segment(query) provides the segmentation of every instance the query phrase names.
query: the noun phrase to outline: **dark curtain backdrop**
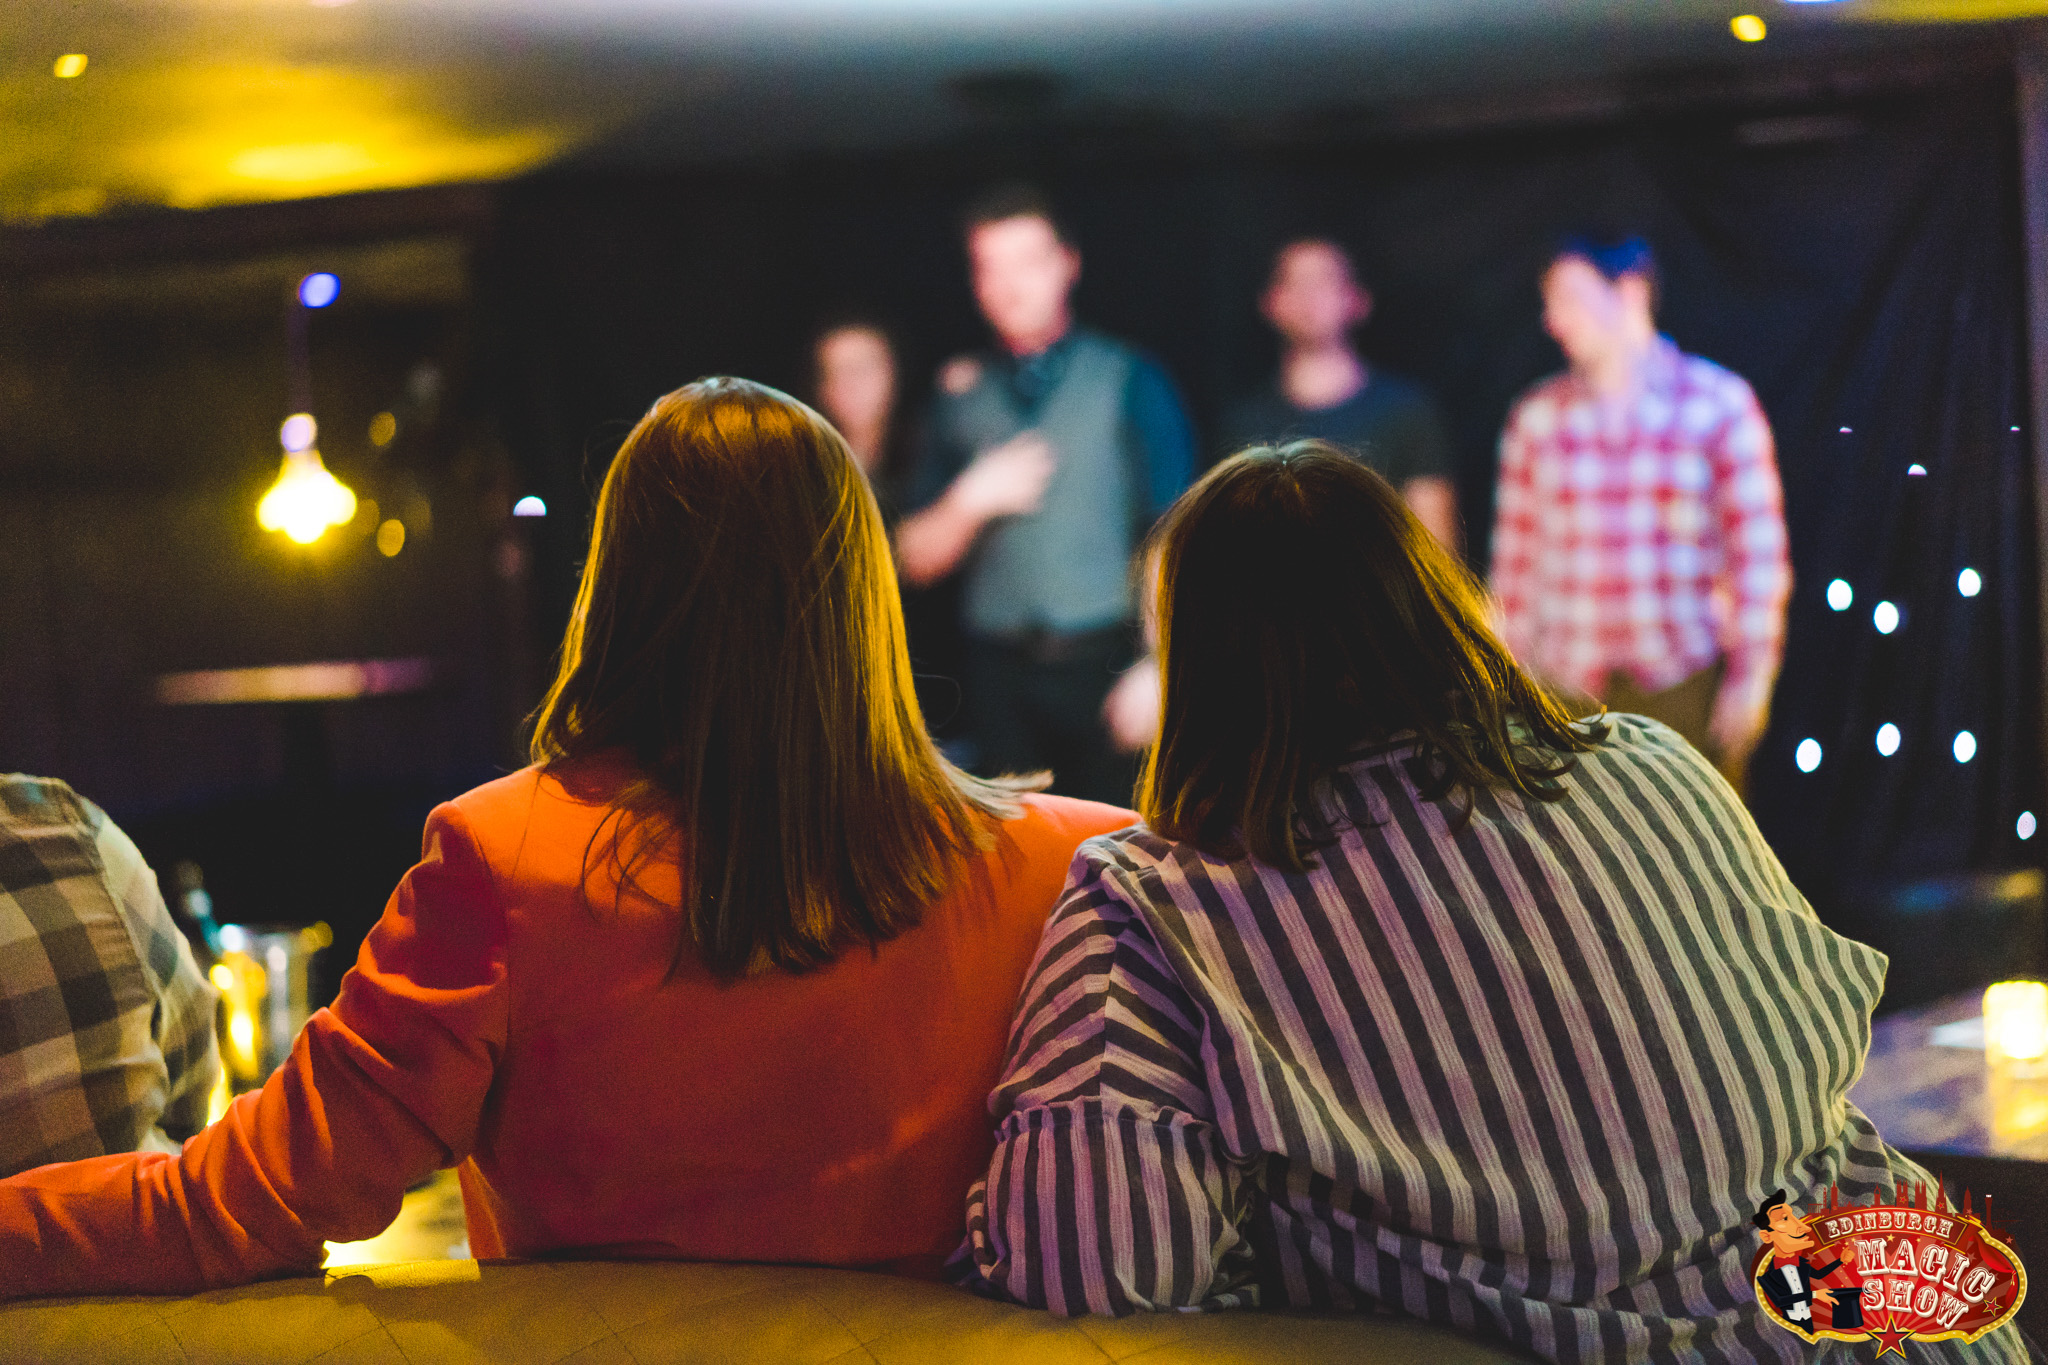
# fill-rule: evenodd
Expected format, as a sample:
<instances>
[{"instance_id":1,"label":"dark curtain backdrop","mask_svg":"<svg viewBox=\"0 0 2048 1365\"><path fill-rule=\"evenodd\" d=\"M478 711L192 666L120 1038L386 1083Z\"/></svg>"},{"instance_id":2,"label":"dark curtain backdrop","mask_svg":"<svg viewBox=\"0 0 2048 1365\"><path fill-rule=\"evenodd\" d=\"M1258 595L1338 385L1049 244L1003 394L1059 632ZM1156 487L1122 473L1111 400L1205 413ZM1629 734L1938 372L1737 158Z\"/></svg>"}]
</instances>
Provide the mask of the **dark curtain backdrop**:
<instances>
[{"instance_id":1,"label":"dark curtain backdrop","mask_svg":"<svg viewBox=\"0 0 2048 1365\"><path fill-rule=\"evenodd\" d=\"M736 372L804 391L806 341L817 318L852 305L877 311L899 331L913 405L944 355L980 340L955 227L962 200L992 177L1025 173L1048 185L1069 215L1086 260L1078 311L1161 356L1207 431L1228 398L1268 377L1276 352L1253 307L1274 247L1294 234L1328 233L1352 248L1380 303L1361 339L1369 357L1433 387L1452 425L1472 557L1485 564L1498 430L1513 396L1561 362L1541 329L1535 276L1556 234L1584 224L1646 231L1664 261L1664 323L1676 341L1749 377L1777 430L1798 583L1773 724L1753 764L1752 803L1760 823L1808 895L1844 930L1859 931L1853 886L2036 862L2014 829L2021 810L2042 811L2034 522L2023 412L2022 285L2011 81L1997 74L1950 88L1831 107L1722 109L1602 126L1421 141L1247 146L1219 138L1145 142L1053 133L903 157L633 176L588 172L535 179L511 190L480 278L500 422L531 482L550 499L544 631L560 627L594 484L622 433L659 393L706 372ZM1874 631L1870 609L1882 597L1902 607L1905 625L1889 638ZM1823 591L1836 576L1854 585L1854 609L1830 612ZM1794 747L1809 736L1824 746L1817 772L1796 771ZM1904 733L1899 754L1881 758L1872 738L1886 720ZM1964 565L1980 570L1984 592L1964 600L1954 585ZM1958 765L1950 742L1964 728L1979 740L1975 760Z\"/></svg>"}]
</instances>

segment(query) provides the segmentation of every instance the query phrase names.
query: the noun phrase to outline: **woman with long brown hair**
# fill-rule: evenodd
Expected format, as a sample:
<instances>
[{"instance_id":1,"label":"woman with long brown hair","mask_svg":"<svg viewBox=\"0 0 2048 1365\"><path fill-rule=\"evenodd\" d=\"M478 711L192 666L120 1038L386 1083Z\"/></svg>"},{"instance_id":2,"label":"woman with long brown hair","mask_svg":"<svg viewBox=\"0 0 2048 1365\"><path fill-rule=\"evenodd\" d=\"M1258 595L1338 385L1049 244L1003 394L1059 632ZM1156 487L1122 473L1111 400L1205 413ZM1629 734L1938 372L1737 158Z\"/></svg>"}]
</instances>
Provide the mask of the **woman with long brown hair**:
<instances>
[{"instance_id":1,"label":"woman with long brown hair","mask_svg":"<svg viewBox=\"0 0 2048 1365\"><path fill-rule=\"evenodd\" d=\"M559 673L536 718L532 766L444 804L429 817L422 861L402 881L331 1008L313 1016L281 1070L173 1157L150 1153L47 1166L0 1183L0 1295L128 1290L187 1291L317 1266L324 1240L360 1240L390 1223L404 1190L435 1169L458 1164L476 1256L582 1253L862 1265L931 1273L961 1234L961 1197L990 1151L983 1101L995 1077L1017 988L1077 843L1132 821L1130 811L1031 793L1032 782L982 782L950 766L928 740L913 693L888 543L868 485L838 433L802 403L746 380L710 379L669 394L634 428L607 474Z\"/></svg>"},{"instance_id":2,"label":"woman with long brown hair","mask_svg":"<svg viewBox=\"0 0 2048 1365\"><path fill-rule=\"evenodd\" d=\"M1885 1144L1845 1094L1861 1068L1885 958L1822 927L1718 772L1671 729L1634 715L1573 723L1490 633L1477 587L1379 476L1330 446L1304 441L1229 459L1172 508L1156 536L1164 718L1138 797L1148 825L1085 844L1027 982L1007 1073L992 1099L999 1149L971 1196L962 1276L1003 1296L1072 1313L1254 1304L1386 1308L1501 1338L1549 1360L1799 1361L1811 1348L1762 1316L1751 1276L1759 1200L1867 1196L1930 1177ZM1959 1352L1959 1359L2024 1359L2010 1328Z\"/></svg>"}]
</instances>

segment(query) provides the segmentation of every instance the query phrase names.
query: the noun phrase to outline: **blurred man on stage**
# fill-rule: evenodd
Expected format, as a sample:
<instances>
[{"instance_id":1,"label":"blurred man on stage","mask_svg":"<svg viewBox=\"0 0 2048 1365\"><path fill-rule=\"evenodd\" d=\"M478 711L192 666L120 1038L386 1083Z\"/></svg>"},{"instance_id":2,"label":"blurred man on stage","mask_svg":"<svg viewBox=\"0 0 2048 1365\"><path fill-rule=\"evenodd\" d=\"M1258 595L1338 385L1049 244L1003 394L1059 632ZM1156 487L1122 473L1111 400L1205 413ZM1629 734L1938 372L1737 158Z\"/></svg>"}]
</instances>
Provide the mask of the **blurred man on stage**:
<instances>
[{"instance_id":1,"label":"blurred man on stage","mask_svg":"<svg viewBox=\"0 0 2048 1365\"><path fill-rule=\"evenodd\" d=\"M1741 377L1679 350L1655 326L1656 273L1648 243L1575 238L1564 244L1542 278L1546 328L1563 350L1571 368L1535 386L1513 409L1503 435L1492 574L1503 638L1527 666L1590 710L1598 703L1665 721L1708 755L1739 788L1746 759L1763 731L1781 654L1791 576L1771 431L1751 389Z\"/></svg>"},{"instance_id":2,"label":"blurred man on stage","mask_svg":"<svg viewBox=\"0 0 2048 1365\"><path fill-rule=\"evenodd\" d=\"M1371 314L1373 297L1357 280L1349 256L1334 242L1307 238L1288 244L1277 253L1270 282L1260 301L1262 314L1283 339L1280 373L1272 386L1237 403L1225 417L1226 455L1248 446L1306 438L1322 439L1348 451L1393 483L1418 517L1444 545L1455 549L1459 542L1456 502L1447 442L1435 406L1424 390L1406 379L1365 363L1350 336Z\"/></svg>"},{"instance_id":3,"label":"blurred man on stage","mask_svg":"<svg viewBox=\"0 0 2048 1365\"><path fill-rule=\"evenodd\" d=\"M1193 434L1172 382L1157 364L1121 342L1074 323L1068 300L1082 262L1044 196L1027 186L993 190L971 208L964 225L976 299L999 344L987 353L956 358L943 367L918 468L911 481L896 542L904 580L923 586L964 568L965 701L979 769L989 773L1053 768L1057 791L1122 804L1130 799L1134 766L1112 743L1103 718L1104 700L1134 651L1130 558L1151 523L1190 481Z\"/></svg>"}]
</instances>

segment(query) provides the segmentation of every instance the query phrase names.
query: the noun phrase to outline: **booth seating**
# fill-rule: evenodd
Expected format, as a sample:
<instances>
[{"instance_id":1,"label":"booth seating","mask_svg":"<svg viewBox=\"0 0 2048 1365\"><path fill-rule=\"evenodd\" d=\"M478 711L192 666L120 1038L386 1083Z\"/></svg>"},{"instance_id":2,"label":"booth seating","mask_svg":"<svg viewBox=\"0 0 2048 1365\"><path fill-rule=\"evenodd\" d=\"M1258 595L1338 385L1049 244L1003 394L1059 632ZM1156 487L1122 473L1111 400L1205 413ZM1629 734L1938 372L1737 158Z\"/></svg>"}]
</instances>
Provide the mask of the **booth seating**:
<instances>
[{"instance_id":1,"label":"booth seating","mask_svg":"<svg viewBox=\"0 0 2048 1365\"><path fill-rule=\"evenodd\" d=\"M990 1302L944 1286L867 1273L809 1268L676 1262L433 1262L366 1266L179 1298L117 1297L36 1300L0 1306L0 1360L45 1365L228 1365L667 1365L672 1362L760 1362L764 1365L890 1365L913 1362L1039 1365L1112 1361L1157 1365L1370 1362L1464 1365L1525 1359L1451 1333L1399 1318L1281 1312L1170 1313L1076 1320Z\"/></svg>"}]
</instances>

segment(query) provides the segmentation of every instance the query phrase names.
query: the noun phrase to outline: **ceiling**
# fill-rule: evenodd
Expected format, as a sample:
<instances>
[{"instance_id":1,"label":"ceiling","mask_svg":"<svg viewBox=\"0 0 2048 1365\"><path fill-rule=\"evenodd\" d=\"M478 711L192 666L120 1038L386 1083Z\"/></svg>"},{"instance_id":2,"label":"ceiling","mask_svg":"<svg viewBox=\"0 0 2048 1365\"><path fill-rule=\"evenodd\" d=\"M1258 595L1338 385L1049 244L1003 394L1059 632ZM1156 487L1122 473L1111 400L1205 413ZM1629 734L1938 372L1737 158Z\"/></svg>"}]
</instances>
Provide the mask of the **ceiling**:
<instances>
[{"instance_id":1,"label":"ceiling","mask_svg":"<svg viewBox=\"0 0 2048 1365\"><path fill-rule=\"evenodd\" d=\"M5 0L0 45L0 223L24 224L152 206L192 208L498 179L567 159L645 165L803 150L899 146L952 137L978 125L1047 116L1260 122L1327 108L1389 107L1679 70L1753 67L1857 50L1896 51L1924 41L1928 25L1993 24L2048 15L2048 0L1263 0L362 0ZM1736 42L1728 21L1748 9L1767 20L1764 42ZM60 80L52 64L66 52L89 58L82 75Z\"/></svg>"}]
</instances>

